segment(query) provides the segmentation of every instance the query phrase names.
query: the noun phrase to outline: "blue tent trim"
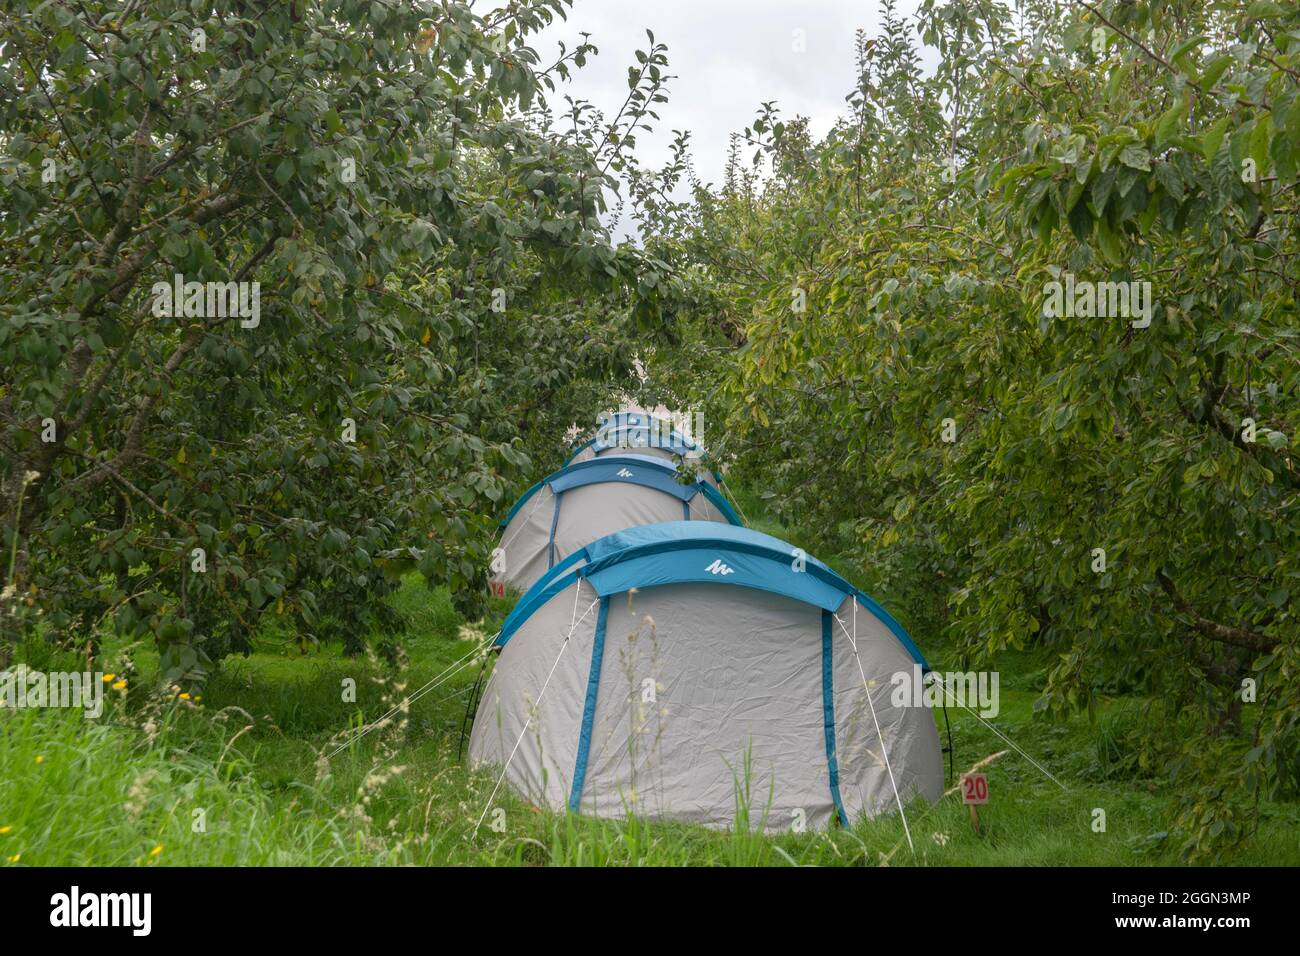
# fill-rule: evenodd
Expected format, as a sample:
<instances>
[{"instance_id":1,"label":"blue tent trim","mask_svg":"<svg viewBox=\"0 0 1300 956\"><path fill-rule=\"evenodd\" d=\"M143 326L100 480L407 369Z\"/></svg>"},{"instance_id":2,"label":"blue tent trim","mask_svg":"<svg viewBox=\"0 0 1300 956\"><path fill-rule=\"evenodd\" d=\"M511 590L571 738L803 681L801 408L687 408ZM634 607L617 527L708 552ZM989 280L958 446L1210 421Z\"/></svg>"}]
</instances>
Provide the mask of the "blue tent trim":
<instances>
[{"instance_id":1,"label":"blue tent trim","mask_svg":"<svg viewBox=\"0 0 1300 956\"><path fill-rule=\"evenodd\" d=\"M581 577L600 599L627 591L677 583L723 583L779 594L833 613L850 594L882 621L918 665L928 671L928 663L902 626L872 599L817 559L803 554L803 570L795 571L796 549L784 541L748 528L714 522L682 521L638 526L611 534L575 552L533 584L506 619L494 643L503 646L533 612Z\"/></svg>"},{"instance_id":2,"label":"blue tent trim","mask_svg":"<svg viewBox=\"0 0 1300 956\"><path fill-rule=\"evenodd\" d=\"M829 787L840 826L848 826L848 818L843 807L839 786L839 776L836 749L836 730L834 710L833 663L832 632L832 611L822 610L822 683L824 732L829 778Z\"/></svg>"},{"instance_id":3,"label":"blue tent trim","mask_svg":"<svg viewBox=\"0 0 1300 956\"><path fill-rule=\"evenodd\" d=\"M590 484L612 482L626 482L656 489L686 502L702 493L724 516L728 522L739 525L741 520L720 492L707 482L701 480L690 484L684 484L677 480L677 469L673 464L662 459L641 455L618 455L588 460L560 469L533 485L511 508L500 526L505 527L526 503L544 486L549 486L558 499L563 492Z\"/></svg>"},{"instance_id":4,"label":"blue tent trim","mask_svg":"<svg viewBox=\"0 0 1300 956\"><path fill-rule=\"evenodd\" d=\"M615 482L627 482L654 488L686 501L695 495L698 483L687 485L676 480L677 469L671 463L661 459L640 455L618 455L584 461L564 469L549 480L552 490L557 493L596 483Z\"/></svg>"},{"instance_id":5,"label":"blue tent trim","mask_svg":"<svg viewBox=\"0 0 1300 956\"><path fill-rule=\"evenodd\" d=\"M574 813L578 811L587 770L603 657L609 602L609 598L602 598L599 607L576 760L568 806Z\"/></svg>"}]
</instances>

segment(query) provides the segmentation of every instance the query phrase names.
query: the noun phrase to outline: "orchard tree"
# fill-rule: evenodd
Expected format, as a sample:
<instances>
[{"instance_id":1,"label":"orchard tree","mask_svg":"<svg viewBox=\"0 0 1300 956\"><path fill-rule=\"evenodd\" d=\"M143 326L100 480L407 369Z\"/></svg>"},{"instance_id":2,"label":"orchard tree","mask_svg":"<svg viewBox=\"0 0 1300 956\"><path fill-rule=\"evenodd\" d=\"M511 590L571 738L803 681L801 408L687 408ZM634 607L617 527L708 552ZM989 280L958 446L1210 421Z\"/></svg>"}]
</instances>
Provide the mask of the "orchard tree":
<instances>
[{"instance_id":1,"label":"orchard tree","mask_svg":"<svg viewBox=\"0 0 1300 956\"><path fill-rule=\"evenodd\" d=\"M28 1L0 12L0 478L3 491L4 594L0 666L18 637L35 633L91 650L105 629L157 639L166 681L200 680L224 653L246 649L269 618L306 642L340 636L352 648L393 624L386 600L395 573L413 565L472 604L485 567L494 513L529 474L530 456L552 445L629 371L633 341L653 339L671 317L677 288L664 268L628 248L613 249L601 222L616 142L598 151L553 128L546 97L595 50L586 42L545 66L526 40L564 10L564 0L517 0L483 15L463 3L386 0L268 3L222 0L189 3ZM645 56L635 88L648 97L657 84L643 67L661 48Z\"/></svg>"},{"instance_id":2,"label":"orchard tree","mask_svg":"<svg viewBox=\"0 0 1300 956\"><path fill-rule=\"evenodd\" d=\"M766 104L745 137L767 167L762 177L734 170L721 190L699 189L695 206L658 232L683 237L661 251L687 277L693 263L727 306L698 329L691 362L730 342L732 359L705 361L726 386L702 389L741 473L770 490L778 514L823 532L825 550L846 551L917 633L951 636L962 666L995 666L1004 650L1037 648L1048 665L1038 708L1052 714L1088 709L1118 689L1145 697L1144 719L1125 743L1127 771L1171 780L1183 804L1177 823L1189 855L1249 837L1258 799L1300 789L1300 468L1294 453L1300 421L1300 331L1296 297L1300 122L1300 13L1293 4L1216 2L926 3L913 28L937 54L937 68L924 72L913 32L886 3L882 34L859 40L859 71L844 118L821 143ZM696 384L697 371L668 369L666 378Z\"/></svg>"}]
</instances>

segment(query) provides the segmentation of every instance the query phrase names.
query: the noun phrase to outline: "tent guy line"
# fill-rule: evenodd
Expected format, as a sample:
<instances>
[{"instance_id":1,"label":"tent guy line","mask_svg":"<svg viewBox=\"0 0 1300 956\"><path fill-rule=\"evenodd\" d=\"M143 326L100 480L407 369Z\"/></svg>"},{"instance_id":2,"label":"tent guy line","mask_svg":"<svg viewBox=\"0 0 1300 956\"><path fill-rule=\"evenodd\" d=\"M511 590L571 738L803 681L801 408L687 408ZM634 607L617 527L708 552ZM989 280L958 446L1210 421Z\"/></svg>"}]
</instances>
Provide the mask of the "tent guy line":
<instances>
[{"instance_id":1,"label":"tent guy line","mask_svg":"<svg viewBox=\"0 0 1300 956\"><path fill-rule=\"evenodd\" d=\"M454 662L411 694L405 697L379 718L359 730L326 756L332 758L352 744L360 740L399 712L404 706L408 706L426 693L440 686L470 663L489 646L493 638L489 637L477 643L474 649L467 655Z\"/></svg>"},{"instance_id":2,"label":"tent guy line","mask_svg":"<svg viewBox=\"0 0 1300 956\"><path fill-rule=\"evenodd\" d=\"M1022 756L1063 790L1067 791L1070 789L989 721L963 703L948 689L941 676L936 673L935 675L945 692L954 703L969 713Z\"/></svg>"}]
</instances>

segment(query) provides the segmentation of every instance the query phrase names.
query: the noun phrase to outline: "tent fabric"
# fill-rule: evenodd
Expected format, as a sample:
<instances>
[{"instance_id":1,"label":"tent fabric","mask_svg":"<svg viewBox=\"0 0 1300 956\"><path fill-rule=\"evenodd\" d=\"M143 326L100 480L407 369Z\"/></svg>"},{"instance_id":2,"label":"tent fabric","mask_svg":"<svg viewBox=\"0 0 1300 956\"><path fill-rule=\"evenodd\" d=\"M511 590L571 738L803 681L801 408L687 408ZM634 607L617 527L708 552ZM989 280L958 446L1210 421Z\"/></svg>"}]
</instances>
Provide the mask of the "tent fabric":
<instances>
[{"instance_id":1,"label":"tent fabric","mask_svg":"<svg viewBox=\"0 0 1300 956\"><path fill-rule=\"evenodd\" d=\"M933 716L927 709L893 706L891 676L925 663L898 623L880 618L877 605L810 556L800 572L792 568L791 545L761 533L722 524L680 521L626 529L574 552L539 580L511 614L497 639L501 653L476 715L469 749L472 764L504 766L505 782L534 803L613 819L632 813L722 827L745 826L780 832L802 817L810 828L876 815L897 808L889 770L902 798L939 798L944 770ZM689 569L725 545L725 553L754 566L748 572L711 572L701 579ZM762 576L816 579L816 588L762 583ZM663 558L674 557L684 572L665 576ZM824 591L838 588L838 601Z\"/></svg>"},{"instance_id":2,"label":"tent fabric","mask_svg":"<svg viewBox=\"0 0 1300 956\"><path fill-rule=\"evenodd\" d=\"M740 523L738 517L717 489L702 480L687 485L678 481L676 468L668 462L645 456L622 455L598 458L571 465L538 482L516 502L507 515L491 581L494 590L502 594L506 585L524 591L569 554L614 531L637 525L674 521L725 522Z\"/></svg>"}]
</instances>

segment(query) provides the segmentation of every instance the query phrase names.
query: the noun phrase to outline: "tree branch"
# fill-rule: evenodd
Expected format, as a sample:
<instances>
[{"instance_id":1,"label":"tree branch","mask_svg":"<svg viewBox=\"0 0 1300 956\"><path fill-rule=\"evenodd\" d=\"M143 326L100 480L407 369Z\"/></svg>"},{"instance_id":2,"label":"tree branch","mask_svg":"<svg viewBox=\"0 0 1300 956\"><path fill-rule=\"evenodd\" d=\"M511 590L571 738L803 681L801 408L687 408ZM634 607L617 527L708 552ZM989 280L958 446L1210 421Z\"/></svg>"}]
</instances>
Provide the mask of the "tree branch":
<instances>
[{"instance_id":1,"label":"tree branch","mask_svg":"<svg viewBox=\"0 0 1300 956\"><path fill-rule=\"evenodd\" d=\"M1217 642L1246 649L1256 653L1266 653L1279 644L1279 640L1247 628L1217 623L1203 616L1178 591L1173 582L1163 570L1156 571L1156 578L1179 612L1189 617L1193 628L1201 635Z\"/></svg>"}]
</instances>

